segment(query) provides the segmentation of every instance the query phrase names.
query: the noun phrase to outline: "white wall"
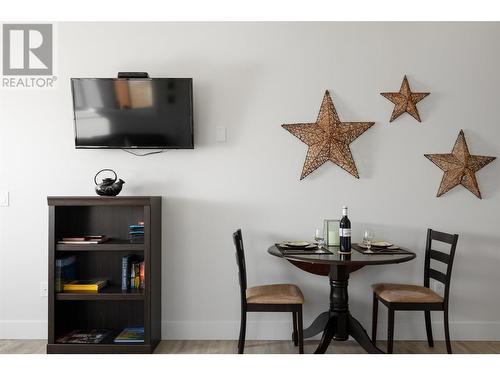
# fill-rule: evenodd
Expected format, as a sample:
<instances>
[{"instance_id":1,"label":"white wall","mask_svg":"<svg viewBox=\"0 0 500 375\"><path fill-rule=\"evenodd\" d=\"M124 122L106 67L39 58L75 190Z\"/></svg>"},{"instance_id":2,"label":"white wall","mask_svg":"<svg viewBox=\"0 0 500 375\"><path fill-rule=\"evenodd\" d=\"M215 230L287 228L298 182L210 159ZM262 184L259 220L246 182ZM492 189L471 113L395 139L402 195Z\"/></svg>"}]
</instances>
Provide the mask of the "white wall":
<instances>
[{"instance_id":1,"label":"white wall","mask_svg":"<svg viewBox=\"0 0 500 375\"><path fill-rule=\"evenodd\" d=\"M477 173L483 201L459 186L440 198L435 197L443 173L422 154L450 152L460 129L464 129L472 154L500 156L499 23L148 23L66 23L58 25L58 87L54 90L0 90L0 190L11 191L11 207L0 207L0 338L46 337L47 299L40 296L39 284L47 278L47 195L93 195L93 174L103 167L114 168L126 182L122 195L163 195L163 338L236 338L239 321L239 294L231 233L241 226L246 244L249 284L291 282L300 285L306 297L305 325L328 306L328 278L309 275L266 253L268 246L279 239L310 239L324 218L339 218L341 205L349 205L355 241L366 226L373 227L378 237L417 250L417 260L399 265L366 267L350 276L350 305L353 313L369 330L371 313L371 283L385 281L421 283L426 227L460 234L451 295L452 336L457 339L500 339L500 301L499 166L497 160ZM74 149L70 77L114 77L118 71L147 71L154 77L194 77L196 149L171 151L142 159L118 150L78 150ZM329 89L342 121L376 121L375 125L350 146L361 177L359 181L330 162L299 182L306 146L279 126L284 123L315 121L325 89ZM398 90L405 73L415 91L431 91L431 95L418 104L422 125L406 114L389 124L393 106L378 93ZM289 314L251 314L248 338L288 338L291 321ZM424 338L423 313L397 313L396 339ZM228 127L228 141L224 144L215 142L216 126ZM435 336L442 337L441 314L435 313ZM380 332L385 329L385 308L381 308Z\"/></svg>"}]
</instances>

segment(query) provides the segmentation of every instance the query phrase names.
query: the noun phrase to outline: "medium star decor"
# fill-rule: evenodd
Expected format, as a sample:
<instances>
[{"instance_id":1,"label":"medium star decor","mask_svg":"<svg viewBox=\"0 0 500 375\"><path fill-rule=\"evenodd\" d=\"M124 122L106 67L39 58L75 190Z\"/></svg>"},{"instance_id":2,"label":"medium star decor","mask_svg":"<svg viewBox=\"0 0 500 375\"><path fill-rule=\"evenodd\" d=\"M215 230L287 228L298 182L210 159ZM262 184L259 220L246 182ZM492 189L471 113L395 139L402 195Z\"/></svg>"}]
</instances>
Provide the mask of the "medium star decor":
<instances>
[{"instance_id":1,"label":"medium star decor","mask_svg":"<svg viewBox=\"0 0 500 375\"><path fill-rule=\"evenodd\" d=\"M287 130L303 142L309 146L300 179L301 180L329 160L336 164L357 178L359 178L358 172L350 150L349 145L352 142L372 126L375 122L341 122L332 101L330 94L327 89L324 95L317 121L313 123L284 124L281 126Z\"/></svg>"},{"instance_id":2,"label":"medium star decor","mask_svg":"<svg viewBox=\"0 0 500 375\"><path fill-rule=\"evenodd\" d=\"M395 104L395 105L390 121L391 122L397 118L401 115L406 112L416 119L417 121L421 122L421 121L416 104L431 93L415 93L411 91L406 75L405 75L399 92L380 93L390 101Z\"/></svg>"},{"instance_id":3,"label":"medium star decor","mask_svg":"<svg viewBox=\"0 0 500 375\"><path fill-rule=\"evenodd\" d=\"M482 198L476 178L475 173L497 158L489 156L470 155L463 130L461 130L451 153L447 154L425 154L425 156L441 169L444 173L437 195L439 197L458 185L462 185L480 199Z\"/></svg>"}]
</instances>

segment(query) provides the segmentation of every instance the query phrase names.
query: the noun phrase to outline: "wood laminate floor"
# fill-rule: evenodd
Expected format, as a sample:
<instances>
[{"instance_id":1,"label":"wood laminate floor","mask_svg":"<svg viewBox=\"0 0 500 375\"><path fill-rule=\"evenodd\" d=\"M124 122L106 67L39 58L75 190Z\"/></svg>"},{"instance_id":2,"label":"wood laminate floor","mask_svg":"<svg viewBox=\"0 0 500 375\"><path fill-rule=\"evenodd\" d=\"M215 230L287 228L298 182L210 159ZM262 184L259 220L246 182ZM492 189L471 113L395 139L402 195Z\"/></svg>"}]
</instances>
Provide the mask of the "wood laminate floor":
<instances>
[{"instance_id":1,"label":"wood laminate floor","mask_svg":"<svg viewBox=\"0 0 500 375\"><path fill-rule=\"evenodd\" d=\"M231 354L236 352L237 342L232 340L175 340L170 341L162 341L155 350L155 354ZM42 354L46 352L46 340L0 340L0 354ZM250 354L294 354L299 352L290 341L251 341L246 341L245 353ZM453 341L452 346L455 354L500 354L500 342L484 341ZM445 342L436 342L434 348L428 348L426 341L395 341L393 351L397 354L446 354ZM354 341L333 342L328 349L328 353L347 354L365 354L364 350ZM317 345L318 341L305 341L305 353L312 353ZM378 344L381 349L385 351L385 343L381 340Z\"/></svg>"}]
</instances>

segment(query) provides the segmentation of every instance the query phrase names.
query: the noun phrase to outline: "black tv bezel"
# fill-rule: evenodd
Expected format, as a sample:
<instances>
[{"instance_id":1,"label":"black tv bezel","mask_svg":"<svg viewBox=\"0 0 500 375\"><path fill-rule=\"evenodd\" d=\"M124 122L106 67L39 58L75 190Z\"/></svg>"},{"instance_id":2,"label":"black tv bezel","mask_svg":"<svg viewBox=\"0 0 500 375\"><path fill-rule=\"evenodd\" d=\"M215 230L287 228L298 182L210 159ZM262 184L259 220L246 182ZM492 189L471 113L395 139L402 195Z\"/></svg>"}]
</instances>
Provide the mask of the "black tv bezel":
<instances>
[{"instance_id":1,"label":"black tv bezel","mask_svg":"<svg viewBox=\"0 0 500 375\"><path fill-rule=\"evenodd\" d=\"M74 136L75 148L78 149L153 149L194 149L194 136L193 103L193 78L70 78L72 96L73 112ZM77 145L77 126L75 106L75 98L73 82L78 80L102 80L123 81L127 81L131 80L136 81L170 80L186 80L190 81L190 108L191 108L189 121L190 125L190 134L191 142L190 146L186 147L160 145L156 146L131 145L122 147L118 146L85 146Z\"/></svg>"}]
</instances>

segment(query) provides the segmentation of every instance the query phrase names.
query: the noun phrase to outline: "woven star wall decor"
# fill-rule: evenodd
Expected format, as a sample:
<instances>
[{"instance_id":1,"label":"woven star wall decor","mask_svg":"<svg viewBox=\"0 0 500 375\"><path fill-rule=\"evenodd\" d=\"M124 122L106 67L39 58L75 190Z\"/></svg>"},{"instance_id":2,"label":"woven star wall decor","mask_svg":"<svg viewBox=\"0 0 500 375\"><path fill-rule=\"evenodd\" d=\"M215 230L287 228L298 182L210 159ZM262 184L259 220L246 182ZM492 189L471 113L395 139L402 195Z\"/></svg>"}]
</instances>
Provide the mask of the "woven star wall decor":
<instances>
[{"instance_id":1,"label":"woven star wall decor","mask_svg":"<svg viewBox=\"0 0 500 375\"><path fill-rule=\"evenodd\" d=\"M441 169L444 173L437 195L439 197L458 185L462 185L480 199L482 199L475 173L479 170L494 160L495 157L488 156L470 155L463 130L461 130L454 145L452 152L448 154L425 154L425 156Z\"/></svg>"},{"instance_id":2,"label":"woven star wall decor","mask_svg":"<svg viewBox=\"0 0 500 375\"><path fill-rule=\"evenodd\" d=\"M416 119L417 121L421 122L421 121L416 104L431 93L415 93L411 91L406 75L405 75L399 92L380 93L390 101L395 104L393 112L389 122L391 122L397 118L402 114L406 112Z\"/></svg>"},{"instance_id":3,"label":"woven star wall decor","mask_svg":"<svg viewBox=\"0 0 500 375\"><path fill-rule=\"evenodd\" d=\"M328 90L326 90L316 122L311 123L284 124L281 126L287 130L303 142L309 146L300 179L301 180L329 160L336 164L357 178L359 178L358 172L350 150L349 145L352 142L372 126L375 122L341 122L334 106Z\"/></svg>"}]
</instances>

